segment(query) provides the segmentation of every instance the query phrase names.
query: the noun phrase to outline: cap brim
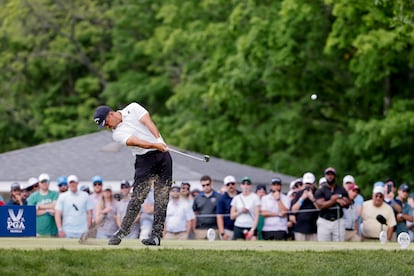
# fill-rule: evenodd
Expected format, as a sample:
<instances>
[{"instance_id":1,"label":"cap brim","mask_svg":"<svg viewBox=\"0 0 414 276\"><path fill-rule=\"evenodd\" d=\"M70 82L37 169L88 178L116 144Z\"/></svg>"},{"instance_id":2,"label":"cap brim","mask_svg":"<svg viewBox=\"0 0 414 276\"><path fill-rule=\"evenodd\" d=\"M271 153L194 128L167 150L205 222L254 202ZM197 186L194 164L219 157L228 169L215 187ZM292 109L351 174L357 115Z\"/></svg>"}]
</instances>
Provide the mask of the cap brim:
<instances>
[{"instance_id":1,"label":"cap brim","mask_svg":"<svg viewBox=\"0 0 414 276\"><path fill-rule=\"evenodd\" d=\"M98 128L99 130L103 128L105 125L106 120L103 120L101 124L98 125Z\"/></svg>"}]
</instances>

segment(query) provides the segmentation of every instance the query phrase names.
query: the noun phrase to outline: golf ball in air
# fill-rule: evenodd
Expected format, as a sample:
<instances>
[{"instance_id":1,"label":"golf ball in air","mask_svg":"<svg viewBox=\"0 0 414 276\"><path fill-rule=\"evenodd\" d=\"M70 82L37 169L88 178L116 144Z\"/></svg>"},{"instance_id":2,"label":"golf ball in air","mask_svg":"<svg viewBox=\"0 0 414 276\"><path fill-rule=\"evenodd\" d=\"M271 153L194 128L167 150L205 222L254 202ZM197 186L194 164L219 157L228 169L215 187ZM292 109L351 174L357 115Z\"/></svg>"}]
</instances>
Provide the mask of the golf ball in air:
<instances>
[{"instance_id":1,"label":"golf ball in air","mask_svg":"<svg viewBox=\"0 0 414 276\"><path fill-rule=\"evenodd\" d=\"M317 94L312 94L311 97L312 100L316 100L318 98Z\"/></svg>"}]
</instances>

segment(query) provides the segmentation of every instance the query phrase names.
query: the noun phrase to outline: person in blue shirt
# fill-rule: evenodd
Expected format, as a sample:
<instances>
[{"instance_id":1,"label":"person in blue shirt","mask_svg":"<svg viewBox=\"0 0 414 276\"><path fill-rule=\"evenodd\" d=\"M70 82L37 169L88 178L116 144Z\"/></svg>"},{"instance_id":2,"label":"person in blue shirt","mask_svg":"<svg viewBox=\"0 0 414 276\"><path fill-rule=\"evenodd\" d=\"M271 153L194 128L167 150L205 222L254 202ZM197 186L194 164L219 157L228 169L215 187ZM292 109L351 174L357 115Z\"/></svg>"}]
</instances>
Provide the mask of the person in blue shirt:
<instances>
[{"instance_id":1,"label":"person in blue shirt","mask_svg":"<svg viewBox=\"0 0 414 276\"><path fill-rule=\"evenodd\" d=\"M217 216L216 216L218 231L222 240L232 240L233 238L234 220L230 220L231 201L236 195L240 193L237 189L236 185L237 185L235 177L229 175L224 178L224 184L227 188L225 193L218 198L216 210Z\"/></svg>"},{"instance_id":2,"label":"person in blue shirt","mask_svg":"<svg viewBox=\"0 0 414 276\"><path fill-rule=\"evenodd\" d=\"M412 209L410 205L405 201L407 200L409 193L409 186L405 184L401 184L397 192L397 196L394 200L394 202L400 206L401 212L397 213L396 216L397 224L395 228L396 238L400 233L404 232L408 233L407 221L412 222L413 222Z\"/></svg>"}]
</instances>

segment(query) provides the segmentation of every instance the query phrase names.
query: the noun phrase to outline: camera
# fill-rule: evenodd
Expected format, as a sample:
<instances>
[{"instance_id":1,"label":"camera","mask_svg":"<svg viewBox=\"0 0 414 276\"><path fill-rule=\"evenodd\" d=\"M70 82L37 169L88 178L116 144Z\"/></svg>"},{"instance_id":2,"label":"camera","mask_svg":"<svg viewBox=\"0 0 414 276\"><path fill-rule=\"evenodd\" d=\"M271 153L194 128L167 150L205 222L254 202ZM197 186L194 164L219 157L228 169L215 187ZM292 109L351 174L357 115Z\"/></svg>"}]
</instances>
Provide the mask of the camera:
<instances>
[{"instance_id":1,"label":"camera","mask_svg":"<svg viewBox=\"0 0 414 276\"><path fill-rule=\"evenodd\" d=\"M310 191L310 187L307 187L303 190L307 191Z\"/></svg>"},{"instance_id":2,"label":"camera","mask_svg":"<svg viewBox=\"0 0 414 276\"><path fill-rule=\"evenodd\" d=\"M391 184L387 184L387 193L393 192L392 191L393 185Z\"/></svg>"}]
</instances>

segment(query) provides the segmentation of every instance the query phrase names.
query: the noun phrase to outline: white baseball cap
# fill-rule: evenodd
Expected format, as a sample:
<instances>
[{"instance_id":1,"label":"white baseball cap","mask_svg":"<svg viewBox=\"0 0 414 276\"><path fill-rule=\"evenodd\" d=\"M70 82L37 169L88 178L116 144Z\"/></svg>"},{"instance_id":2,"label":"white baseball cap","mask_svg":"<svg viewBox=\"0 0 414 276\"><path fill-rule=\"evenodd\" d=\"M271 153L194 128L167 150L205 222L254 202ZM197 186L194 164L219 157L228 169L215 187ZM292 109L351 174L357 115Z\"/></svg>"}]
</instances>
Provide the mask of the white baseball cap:
<instances>
[{"instance_id":1,"label":"white baseball cap","mask_svg":"<svg viewBox=\"0 0 414 276\"><path fill-rule=\"evenodd\" d=\"M380 186L374 186L373 190L373 194L375 194L380 193L384 195L384 187Z\"/></svg>"},{"instance_id":2,"label":"white baseball cap","mask_svg":"<svg viewBox=\"0 0 414 276\"><path fill-rule=\"evenodd\" d=\"M228 175L230 176L226 176L224 179L224 183L225 185L229 183L236 183L236 180L234 176Z\"/></svg>"},{"instance_id":3,"label":"white baseball cap","mask_svg":"<svg viewBox=\"0 0 414 276\"><path fill-rule=\"evenodd\" d=\"M111 185L107 184L106 183L103 187L103 191L110 190L112 191L112 189Z\"/></svg>"},{"instance_id":4,"label":"white baseball cap","mask_svg":"<svg viewBox=\"0 0 414 276\"><path fill-rule=\"evenodd\" d=\"M45 180L47 180L49 183L50 179L50 178L48 174L44 173L43 173L39 175L38 181L41 182Z\"/></svg>"},{"instance_id":5,"label":"white baseball cap","mask_svg":"<svg viewBox=\"0 0 414 276\"><path fill-rule=\"evenodd\" d=\"M75 182L77 182L78 184L79 181L76 175L72 175L68 176L68 180L67 178L68 183Z\"/></svg>"},{"instance_id":6,"label":"white baseball cap","mask_svg":"<svg viewBox=\"0 0 414 276\"><path fill-rule=\"evenodd\" d=\"M324 184L322 183L327 183L327 181L325 177L321 177L319 180L319 185Z\"/></svg>"},{"instance_id":7,"label":"white baseball cap","mask_svg":"<svg viewBox=\"0 0 414 276\"><path fill-rule=\"evenodd\" d=\"M307 183L312 184L315 182L315 178L314 174L310 172L306 172L303 176L303 183Z\"/></svg>"},{"instance_id":8,"label":"white baseball cap","mask_svg":"<svg viewBox=\"0 0 414 276\"><path fill-rule=\"evenodd\" d=\"M343 184L345 184L349 182L351 183L355 183L355 180L353 176L351 175L346 175L343 179Z\"/></svg>"}]
</instances>

